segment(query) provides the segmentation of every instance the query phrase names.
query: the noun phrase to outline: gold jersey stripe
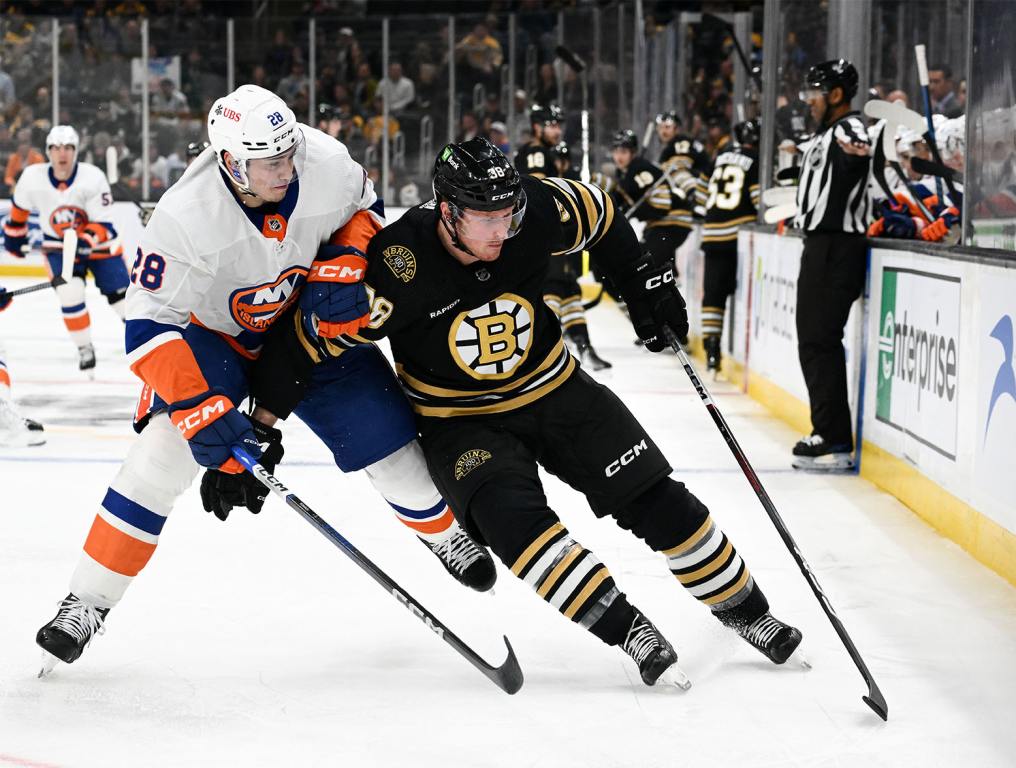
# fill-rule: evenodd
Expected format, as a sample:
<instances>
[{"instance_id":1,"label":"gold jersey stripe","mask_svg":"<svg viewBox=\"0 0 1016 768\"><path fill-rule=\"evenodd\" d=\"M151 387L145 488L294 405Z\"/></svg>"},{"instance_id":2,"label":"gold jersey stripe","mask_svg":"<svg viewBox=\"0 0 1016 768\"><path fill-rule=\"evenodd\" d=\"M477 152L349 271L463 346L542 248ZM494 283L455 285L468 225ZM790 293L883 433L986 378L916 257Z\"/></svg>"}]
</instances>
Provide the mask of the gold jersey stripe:
<instances>
[{"instance_id":1,"label":"gold jersey stripe","mask_svg":"<svg viewBox=\"0 0 1016 768\"><path fill-rule=\"evenodd\" d=\"M720 222L707 222L703 224L704 233L708 232L711 229L723 229L744 223L754 222L756 217L753 213L729 220Z\"/></svg>"},{"instance_id":2,"label":"gold jersey stripe","mask_svg":"<svg viewBox=\"0 0 1016 768\"><path fill-rule=\"evenodd\" d=\"M511 411L535 401L549 393L564 383L574 371L576 366L575 357L570 357L564 369L552 379L539 387L523 395L509 396L498 402L482 406L471 406L467 405L453 406L430 406L411 402L413 410L422 416L445 417L479 415Z\"/></svg>"},{"instance_id":3,"label":"gold jersey stripe","mask_svg":"<svg viewBox=\"0 0 1016 768\"><path fill-rule=\"evenodd\" d=\"M536 593L542 598L545 598L554 587L566 569L580 556L586 551L581 545L575 544L571 547L571 551L557 564L544 581Z\"/></svg>"},{"instance_id":4,"label":"gold jersey stripe","mask_svg":"<svg viewBox=\"0 0 1016 768\"><path fill-rule=\"evenodd\" d=\"M512 566L511 569L514 575L519 576L532 559L545 544L556 535L565 530L564 525L559 522L554 524L529 545L526 550L522 553Z\"/></svg>"},{"instance_id":5,"label":"gold jersey stripe","mask_svg":"<svg viewBox=\"0 0 1016 768\"><path fill-rule=\"evenodd\" d=\"M459 390L440 387L428 384L407 373L402 365L396 364L397 375L412 389L417 392L438 397L458 398L507 393L522 386L532 379L553 366L565 349L563 339L559 339L547 356L539 366L532 371L497 388L480 390Z\"/></svg>"},{"instance_id":6,"label":"gold jersey stripe","mask_svg":"<svg viewBox=\"0 0 1016 768\"><path fill-rule=\"evenodd\" d=\"M710 531L712 525L711 516L708 516L698 530L682 543L670 549L662 551L666 557L674 557L679 556L690 549L701 541Z\"/></svg>"},{"instance_id":7,"label":"gold jersey stripe","mask_svg":"<svg viewBox=\"0 0 1016 768\"><path fill-rule=\"evenodd\" d=\"M584 604L590 596L606 579L610 578L610 574L606 567L601 564L598 570L582 590L569 605L563 613L567 618L571 619Z\"/></svg>"},{"instance_id":8,"label":"gold jersey stripe","mask_svg":"<svg viewBox=\"0 0 1016 768\"><path fill-rule=\"evenodd\" d=\"M732 586L720 593L710 598L703 599L702 602L708 605L713 605L724 602L744 588L750 578L750 572L745 564L743 575Z\"/></svg>"},{"instance_id":9,"label":"gold jersey stripe","mask_svg":"<svg viewBox=\"0 0 1016 768\"><path fill-rule=\"evenodd\" d=\"M302 319L302 313L298 309L293 316L297 338L307 354L316 364L321 362L321 355L317 348L307 340L303 326Z\"/></svg>"},{"instance_id":10,"label":"gold jersey stripe","mask_svg":"<svg viewBox=\"0 0 1016 768\"><path fill-rule=\"evenodd\" d=\"M698 570L685 574L674 574L681 584L686 585L699 580L711 574L720 569L726 562L733 550L732 542L728 539L726 545L718 554L714 554L710 562Z\"/></svg>"}]
</instances>

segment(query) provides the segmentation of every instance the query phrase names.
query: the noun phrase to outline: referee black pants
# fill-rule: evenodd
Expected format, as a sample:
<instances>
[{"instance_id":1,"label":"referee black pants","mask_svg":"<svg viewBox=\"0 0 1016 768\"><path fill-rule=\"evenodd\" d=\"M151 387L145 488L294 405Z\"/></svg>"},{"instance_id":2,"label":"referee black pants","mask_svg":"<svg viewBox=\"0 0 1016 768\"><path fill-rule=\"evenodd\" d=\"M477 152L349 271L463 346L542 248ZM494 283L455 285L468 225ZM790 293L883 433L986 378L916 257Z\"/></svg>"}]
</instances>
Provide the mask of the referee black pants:
<instances>
[{"instance_id":1,"label":"referee black pants","mask_svg":"<svg viewBox=\"0 0 1016 768\"><path fill-rule=\"evenodd\" d=\"M866 271L866 238L860 234L815 232L806 235L797 287L796 323L800 363L809 394L813 434L821 435L828 444L843 444L852 447L852 422L847 391L847 379L843 333L851 305L862 293Z\"/></svg>"}]
</instances>

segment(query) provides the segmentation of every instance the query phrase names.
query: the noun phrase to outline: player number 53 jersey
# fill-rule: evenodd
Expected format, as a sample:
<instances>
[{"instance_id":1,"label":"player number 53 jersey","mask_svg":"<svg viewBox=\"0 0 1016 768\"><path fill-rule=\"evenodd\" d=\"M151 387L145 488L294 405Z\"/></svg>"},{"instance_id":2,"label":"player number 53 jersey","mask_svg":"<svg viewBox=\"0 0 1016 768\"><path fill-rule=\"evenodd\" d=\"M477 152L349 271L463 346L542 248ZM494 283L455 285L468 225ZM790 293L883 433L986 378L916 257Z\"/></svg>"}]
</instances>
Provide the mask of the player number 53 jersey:
<instances>
[{"instance_id":1,"label":"player number 53 jersey","mask_svg":"<svg viewBox=\"0 0 1016 768\"><path fill-rule=\"evenodd\" d=\"M110 223L113 199L106 178L102 171L94 165L78 161L69 179L62 181L57 180L49 163L27 166L17 183L12 201L15 208L23 211L26 219L28 211L35 210L39 211L39 221L44 237L44 250L60 250L64 232L72 228L80 232L91 222L103 224L112 231Z\"/></svg>"},{"instance_id":2,"label":"player number 53 jersey","mask_svg":"<svg viewBox=\"0 0 1016 768\"><path fill-rule=\"evenodd\" d=\"M733 148L719 154L709 181L705 222L703 230L703 243L736 242L739 225L754 221L757 215L759 196L758 168L757 157L754 151L741 148Z\"/></svg>"}]
</instances>

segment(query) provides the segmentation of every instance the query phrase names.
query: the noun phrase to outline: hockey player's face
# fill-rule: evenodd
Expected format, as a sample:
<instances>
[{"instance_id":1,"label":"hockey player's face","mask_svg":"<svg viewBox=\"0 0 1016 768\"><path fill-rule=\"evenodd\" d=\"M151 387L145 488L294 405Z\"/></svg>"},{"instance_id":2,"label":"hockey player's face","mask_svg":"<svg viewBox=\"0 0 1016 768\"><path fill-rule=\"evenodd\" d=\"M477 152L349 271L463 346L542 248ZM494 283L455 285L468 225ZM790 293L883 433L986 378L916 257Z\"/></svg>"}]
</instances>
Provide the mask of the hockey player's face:
<instances>
[{"instance_id":1,"label":"hockey player's face","mask_svg":"<svg viewBox=\"0 0 1016 768\"><path fill-rule=\"evenodd\" d=\"M508 239L512 221L513 206L494 211L463 210L455 220L455 228L459 240L475 258L466 263L476 260L483 261L494 261L499 257L504 241ZM448 204L442 204L442 215L451 215L450 209L445 213Z\"/></svg>"},{"instance_id":2,"label":"hockey player's face","mask_svg":"<svg viewBox=\"0 0 1016 768\"><path fill-rule=\"evenodd\" d=\"M617 147L612 150L612 154L615 165L622 171L626 169L631 162L633 154L632 150L621 147Z\"/></svg>"},{"instance_id":3,"label":"hockey player's face","mask_svg":"<svg viewBox=\"0 0 1016 768\"><path fill-rule=\"evenodd\" d=\"M656 128L658 136L661 142L665 144L673 140L677 133L677 126L674 122L667 120L657 124Z\"/></svg>"},{"instance_id":4,"label":"hockey player's face","mask_svg":"<svg viewBox=\"0 0 1016 768\"><path fill-rule=\"evenodd\" d=\"M295 176L295 149L278 156L265 159L254 159L249 161L247 169L250 189L260 198L268 202L279 202L285 197L289 185Z\"/></svg>"},{"instance_id":5,"label":"hockey player's face","mask_svg":"<svg viewBox=\"0 0 1016 768\"><path fill-rule=\"evenodd\" d=\"M53 145L48 148L48 155L54 169L55 174L62 179L68 176L73 165L76 152L76 148L72 145Z\"/></svg>"},{"instance_id":6,"label":"hockey player's face","mask_svg":"<svg viewBox=\"0 0 1016 768\"><path fill-rule=\"evenodd\" d=\"M561 141L562 130L560 124L556 123L547 123L542 126L541 133L541 139L546 146L556 146Z\"/></svg>"}]
</instances>

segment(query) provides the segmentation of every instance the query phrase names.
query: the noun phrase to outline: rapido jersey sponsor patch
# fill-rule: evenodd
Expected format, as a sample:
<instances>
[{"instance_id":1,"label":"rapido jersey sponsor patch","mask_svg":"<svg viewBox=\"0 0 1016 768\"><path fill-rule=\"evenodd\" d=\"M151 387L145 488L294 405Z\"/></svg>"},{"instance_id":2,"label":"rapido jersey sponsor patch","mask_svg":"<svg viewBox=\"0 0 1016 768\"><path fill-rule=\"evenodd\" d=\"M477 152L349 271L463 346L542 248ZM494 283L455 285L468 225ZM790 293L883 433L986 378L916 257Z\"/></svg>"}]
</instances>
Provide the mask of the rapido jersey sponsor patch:
<instances>
[{"instance_id":1,"label":"rapido jersey sponsor patch","mask_svg":"<svg viewBox=\"0 0 1016 768\"><path fill-rule=\"evenodd\" d=\"M384 262L394 275L405 283L410 282L416 275L416 258L410 249L400 245L393 245L383 250L382 255Z\"/></svg>"},{"instance_id":2,"label":"rapido jersey sponsor patch","mask_svg":"<svg viewBox=\"0 0 1016 768\"><path fill-rule=\"evenodd\" d=\"M480 449L472 449L462 454L456 461L454 469L454 476L456 480L461 480L472 471L487 461L492 458L492 454L486 450Z\"/></svg>"}]
</instances>

